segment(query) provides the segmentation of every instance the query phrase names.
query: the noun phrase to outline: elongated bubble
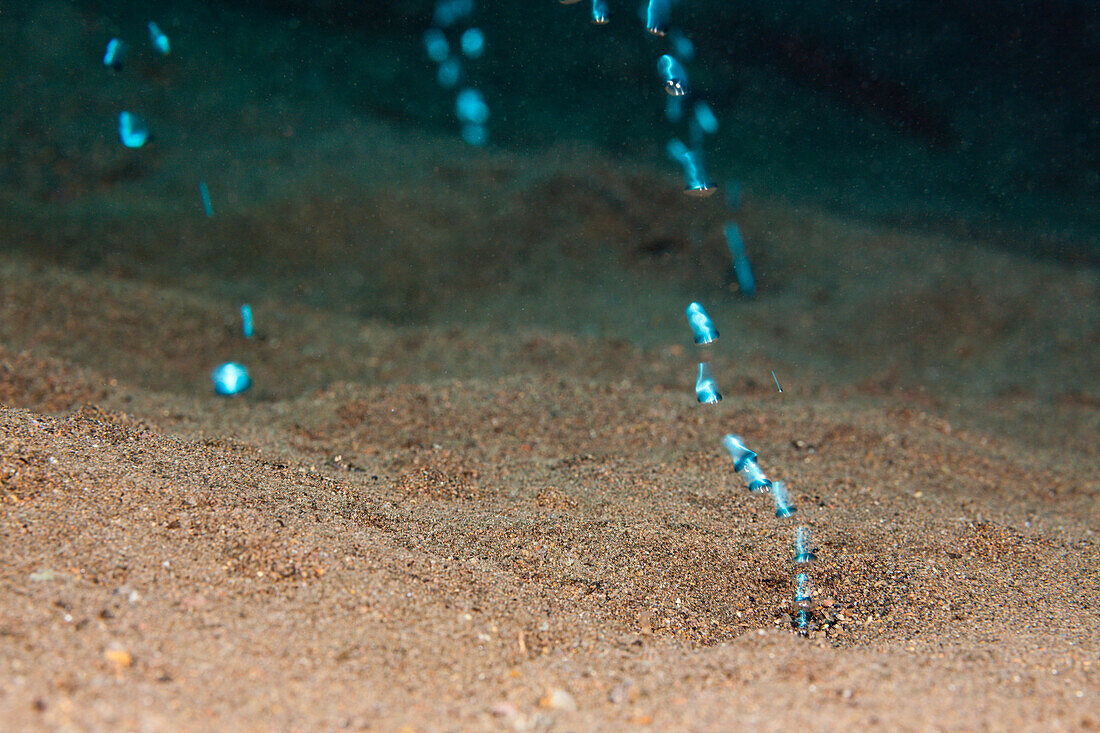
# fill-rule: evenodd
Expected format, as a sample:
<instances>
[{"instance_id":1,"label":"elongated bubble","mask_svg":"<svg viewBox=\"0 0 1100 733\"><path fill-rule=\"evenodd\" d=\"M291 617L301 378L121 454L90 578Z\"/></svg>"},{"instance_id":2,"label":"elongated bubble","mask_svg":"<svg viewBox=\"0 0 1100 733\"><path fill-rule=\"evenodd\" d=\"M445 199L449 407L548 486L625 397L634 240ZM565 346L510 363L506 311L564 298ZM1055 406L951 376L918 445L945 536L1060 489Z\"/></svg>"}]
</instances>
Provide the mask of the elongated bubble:
<instances>
[{"instance_id":1,"label":"elongated bubble","mask_svg":"<svg viewBox=\"0 0 1100 733\"><path fill-rule=\"evenodd\" d=\"M746 447L739 435L727 434L723 439L722 444L729 454L734 464L735 471L740 474L747 485L749 490L755 492L762 492L767 491L772 487L772 483L760 468L757 462L757 454Z\"/></svg>"},{"instance_id":2,"label":"elongated bubble","mask_svg":"<svg viewBox=\"0 0 1100 733\"><path fill-rule=\"evenodd\" d=\"M731 258L731 266L739 288L746 297L752 298L755 294L756 284L752 271L751 264L746 255L744 242L738 225L732 221L725 225L724 231Z\"/></svg>"},{"instance_id":3,"label":"elongated bubble","mask_svg":"<svg viewBox=\"0 0 1100 733\"><path fill-rule=\"evenodd\" d=\"M602 25L609 23L610 19L609 10L606 0L592 0L591 19L593 24Z\"/></svg>"},{"instance_id":4,"label":"elongated bubble","mask_svg":"<svg viewBox=\"0 0 1100 733\"><path fill-rule=\"evenodd\" d=\"M168 38L154 21L149 21L147 25L151 45L156 51L162 55L168 55L170 52L170 43Z\"/></svg>"},{"instance_id":5,"label":"elongated bubble","mask_svg":"<svg viewBox=\"0 0 1100 733\"><path fill-rule=\"evenodd\" d=\"M797 530L795 542L795 554L793 561L800 564L812 562L818 560L814 550L817 549L812 547L809 532L805 527L800 526Z\"/></svg>"},{"instance_id":6,"label":"elongated bubble","mask_svg":"<svg viewBox=\"0 0 1100 733\"><path fill-rule=\"evenodd\" d=\"M789 496L783 481L775 481L771 487L771 491L776 507L776 517L781 518L786 518L792 516L796 510L791 504Z\"/></svg>"},{"instance_id":7,"label":"elongated bubble","mask_svg":"<svg viewBox=\"0 0 1100 733\"><path fill-rule=\"evenodd\" d=\"M704 362L699 364L698 375L695 389L698 403L707 404L717 404L722 400L722 396L718 390L716 383L712 375L708 364Z\"/></svg>"},{"instance_id":8,"label":"elongated bubble","mask_svg":"<svg viewBox=\"0 0 1100 733\"><path fill-rule=\"evenodd\" d=\"M103 64L107 67L115 71L121 70L126 51L128 50L126 44L117 38L112 38L107 45L103 60Z\"/></svg>"},{"instance_id":9,"label":"elongated bubble","mask_svg":"<svg viewBox=\"0 0 1100 733\"><path fill-rule=\"evenodd\" d=\"M251 306L248 304L243 304L240 309L242 318L242 331L245 338L252 338L254 334L253 312Z\"/></svg>"},{"instance_id":10,"label":"elongated bubble","mask_svg":"<svg viewBox=\"0 0 1100 733\"><path fill-rule=\"evenodd\" d=\"M671 96L684 96L689 90L687 74L682 65L671 55L665 54L660 57L657 64L658 73L665 85L665 91Z\"/></svg>"},{"instance_id":11,"label":"elongated bubble","mask_svg":"<svg viewBox=\"0 0 1100 733\"><path fill-rule=\"evenodd\" d=\"M143 120L135 114L124 110L119 116L118 130L121 142L127 147L136 149L142 147L147 141L149 137L149 131Z\"/></svg>"},{"instance_id":12,"label":"elongated bubble","mask_svg":"<svg viewBox=\"0 0 1100 733\"><path fill-rule=\"evenodd\" d=\"M669 30L669 22L671 6L671 0L649 0L646 12L646 27L649 32L655 35L663 36L667 34Z\"/></svg>"},{"instance_id":13,"label":"elongated bubble","mask_svg":"<svg viewBox=\"0 0 1100 733\"><path fill-rule=\"evenodd\" d=\"M694 343L698 345L707 345L718 339L720 335L713 322L701 304L693 301L686 310L689 325L692 331Z\"/></svg>"}]
</instances>

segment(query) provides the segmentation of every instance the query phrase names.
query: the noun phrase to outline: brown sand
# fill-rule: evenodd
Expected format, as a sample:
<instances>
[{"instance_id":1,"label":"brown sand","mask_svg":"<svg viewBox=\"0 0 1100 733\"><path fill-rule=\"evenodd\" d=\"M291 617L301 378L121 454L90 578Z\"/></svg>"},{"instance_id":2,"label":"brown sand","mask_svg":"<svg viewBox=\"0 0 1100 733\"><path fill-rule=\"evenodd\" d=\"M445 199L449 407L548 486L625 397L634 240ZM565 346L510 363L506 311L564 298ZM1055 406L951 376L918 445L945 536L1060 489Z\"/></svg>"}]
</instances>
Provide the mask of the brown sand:
<instances>
[{"instance_id":1,"label":"brown sand","mask_svg":"<svg viewBox=\"0 0 1100 733\"><path fill-rule=\"evenodd\" d=\"M33 84L13 92L2 125L14 165L0 190L0 729L106 730L317 729L800 730L1074 730L1100 727L1098 544L1100 284L1097 274L983 249L965 240L860 225L750 196L739 216L762 280L761 298L745 303L725 285L722 201L685 205L674 177L570 145L528 155L482 152L330 108L319 122L269 88L228 116L205 90L210 69L239 67L212 56L113 80L112 95L173 92L158 113L167 131L134 165L108 134L66 149L48 141L115 114L114 98L86 110L87 87L46 109ZM726 400L715 409L693 404L695 354L681 314L690 299L705 299L724 334L710 358ZM799 511L792 520L776 520L769 497L748 494L718 445L725 432L741 433L771 477L787 481ZM793 527L811 528L820 559L809 568L819 604L807 638L791 629ZM100 48L101 20L76 16L66 3L43 3L75 37L33 64L77 75L67 47ZM240 399L215 398L207 376L214 365L231 357L248 363L256 387ZM246 299L256 307L258 337L242 339L236 309ZM195 184L209 179L218 215L201 217ZM36 133L32 123L46 113L58 129Z\"/></svg>"},{"instance_id":2,"label":"brown sand","mask_svg":"<svg viewBox=\"0 0 1100 733\"><path fill-rule=\"evenodd\" d=\"M1016 397L986 411L952 398L976 425L962 427L909 388L788 379L780 396L757 364L716 356L727 399L715 410L692 404L690 346L639 347L548 332L394 328L272 302L259 309L259 343L243 346L232 322L234 303L158 286L92 277L12 260L0 272L3 294L0 570L0 716L10 728L142 729L495 728L621 729L842 728L858 725L887 729L1086 729L1097 724L1098 668L1095 405ZM821 626L804 639L790 629L792 523L774 519L768 498L746 493L716 444L730 430L743 434L771 475L790 482L801 524L812 528L821 559L812 568ZM258 387L244 399L208 395L207 369L235 351L247 350ZM1000 425L1030 413L1037 444ZM1057 450L1081 425L1074 452Z\"/></svg>"}]
</instances>

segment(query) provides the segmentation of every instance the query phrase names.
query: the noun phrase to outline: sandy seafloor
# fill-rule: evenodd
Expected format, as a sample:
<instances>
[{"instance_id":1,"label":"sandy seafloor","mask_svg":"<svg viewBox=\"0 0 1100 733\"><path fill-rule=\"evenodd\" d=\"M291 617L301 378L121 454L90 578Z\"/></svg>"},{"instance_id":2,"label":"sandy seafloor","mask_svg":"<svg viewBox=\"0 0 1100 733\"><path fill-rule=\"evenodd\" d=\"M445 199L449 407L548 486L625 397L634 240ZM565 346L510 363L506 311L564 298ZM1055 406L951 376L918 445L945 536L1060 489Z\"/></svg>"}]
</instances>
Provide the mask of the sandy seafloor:
<instances>
[{"instance_id":1,"label":"sandy seafloor","mask_svg":"<svg viewBox=\"0 0 1100 733\"><path fill-rule=\"evenodd\" d=\"M1100 727L1100 551L1097 547L1100 303L1096 270L1028 257L942 233L898 230L763 196L748 196L737 217L754 251L762 293L748 302L726 285L721 225L732 216L721 200L685 201L674 171L566 140L545 150L471 149L443 131L301 103L249 85L270 57L233 70L243 101L231 117L203 69L218 66L218 45L159 70L139 64L128 82L81 61L115 30L104 18L57 1L4 30L6 171L0 198L0 728L71 730L529 730L845 730L1086 730ZM769 497L748 494L718 444L726 432L741 433L771 477L787 481L798 512L776 520ZM696 405L692 391L699 350L691 344L682 310L690 299L704 300L723 334L708 356L726 398L718 407ZM138 156L117 146L110 119L120 96L165 96L161 136ZM793 527L810 528L820 560L808 567L819 606L807 638L791 630ZM248 364L256 386L238 399L213 396L208 372L226 358ZM248 300L256 311L256 338L242 338L237 307ZM206 220L198 203L196 181L208 180L217 212ZM31 42L47 32L70 34L56 45Z\"/></svg>"}]
</instances>

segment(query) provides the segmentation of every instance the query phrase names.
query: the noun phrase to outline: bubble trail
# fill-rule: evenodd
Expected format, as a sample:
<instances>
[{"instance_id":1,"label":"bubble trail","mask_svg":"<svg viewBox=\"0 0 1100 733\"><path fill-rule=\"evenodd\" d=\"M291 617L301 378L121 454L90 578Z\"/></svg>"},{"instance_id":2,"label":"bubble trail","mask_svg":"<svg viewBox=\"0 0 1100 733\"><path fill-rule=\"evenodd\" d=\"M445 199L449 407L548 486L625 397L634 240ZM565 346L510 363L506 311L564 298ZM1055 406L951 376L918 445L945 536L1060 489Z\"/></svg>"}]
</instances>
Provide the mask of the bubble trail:
<instances>
[{"instance_id":1,"label":"bubble trail","mask_svg":"<svg viewBox=\"0 0 1100 733\"><path fill-rule=\"evenodd\" d=\"M117 38L113 38L108 42L103 59L103 65L115 71L121 71L127 48L126 44Z\"/></svg>"},{"instance_id":2,"label":"bubble trail","mask_svg":"<svg viewBox=\"0 0 1100 733\"><path fill-rule=\"evenodd\" d=\"M606 0L592 0L591 19L592 23L598 25L603 25L610 22L609 9Z\"/></svg>"},{"instance_id":3,"label":"bubble trail","mask_svg":"<svg viewBox=\"0 0 1100 733\"><path fill-rule=\"evenodd\" d=\"M732 262L732 268L740 290L748 299L755 296L756 286L751 266L746 254L744 242L738 225L732 221L725 225L725 235Z\"/></svg>"},{"instance_id":4,"label":"bubble trail","mask_svg":"<svg viewBox=\"0 0 1100 733\"><path fill-rule=\"evenodd\" d=\"M775 373L773 369L771 372L774 380L775 380L776 385L779 392L782 393L783 391L779 383Z\"/></svg>"},{"instance_id":5,"label":"bubble trail","mask_svg":"<svg viewBox=\"0 0 1100 733\"><path fill-rule=\"evenodd\" d=\"M739 436L732 434L727 434L723 439L722 444L729 454L734 463L735 472L741 474L751 492L762 492L767 491L773 486L771 482L757 464L757 454L746 447Z\"/></svg>"},{"instance_id":6,"label":"bubble trail","mask_svg":"<svg viewBox=\"0 0 1100 733\"><path fill-rule=\"evenodd\" d=\"M706 362L701 362L699 366L698 376L695 388L698 403L709 404L717 404L722 400L722 396L718 390L716 383Z\"/></svg>"},{"instance_id":7,"label":"bubble trail","mask_svg":"<svg viewBox=\"0 0 1100 733\"><path fill-rule=\"evenodd\" d=\"M685 96L689 90L687 74L682 65L671 55L665 54L660 57L657 64L658 72L665 85L665 91L672 96Z\"/></svg>"},{"instance_id":8,"label":"bubble trail","mask_svg":"<svg viewBox=\"0 0 1100 733\"><path fill-rule=\"evenodd\" d=\"M693 301L686 309L687 316L693 335L694 344L702 346L709 344L718 339L720 335L713 322L701 304Z\"/></svg>"},{"instance_id":9,"label":"bubble trail","mask_svg":"<svg viewBox=\"0 0 1100 733\"><path fill-rule=\"evenodd\" d=\"M149 131L143 120L135 114L125 111L120 113L119 117L118 130L121 142L125 146L132 149L141 148L147 141L149 137Z\"/></svg>"},{"instance_id":10,"label":"bubble trail","mask_svg":"<svg viewBox=\"0 0 1100 733\"><path fill-rule=\"evenodd\" d=\"M675 54L686 61L690 61L694 58L695 52L695 48L693 42L685 35L677 29L672 29L669 34L669 42Z\"/></svg>"},{"instance_id":11,"label":"bubble trail","mask_svg":"<svg viewBox=\"0 0 1100 733\"><path fill-rule=\"evenodd\" d=\"M199 190L204 212L207 218L213 218L214 214L209 190L205 181L199 181Z\"/></svg>"},{"instance_id":12,"label":"bubble trail","mask_svg":"<svg viewBox=\"0 0 1100 733\"><path fill-rule=\"evenodd\" d=\"M812 562L818 560L811 543L808 530L804 526L799 526L796 533L795 544L795 555L793 559L795 563L803 564Z\"/></svg>"},{"instance_id":13,"label":"bubble trail","mask_svg":"<svg viewBox=\"0 0 1100 733\"><path fill-rule=\"evenodd\" d=\"M216 394L224 396L232 396L248 390L252 383L246 368L242 365L234 362L226 362L215 368L211 374Z\"/></svg>"},{"instance_id":14,"label":"bubble trail","mask_svg":"<svg viewBox=\"0 0 1100 733\"><path fill-rule=\"evenodd\" d=\"M456 115L463 126L461 135L468 144L479 146L486 144L488 140L488 132L486 125L490 116L489 108L479 90L468 88L459 92L456 98Z\"/></svg>"},{"instance_id":15,"label":"bubble trail","mask_svg":"<svg viewBox=\"0 0 1100 733\"><path fill-rule=\"evenodd\" d=\"M168 55L170 52L170 43L167 36L154 21L149 21L147 25L151 44L156 51L163 55Z\"/></svg>"},{"instance_id":16,"label":"bubble trail","mask_svg":"<svg viewBox=\"0 0 1100 733\"><path fill-rule=\"evenodd\" d=\"M786 489L784 481L776 481L771 485L771 490L776 506L776 517L781 518L787 518L793 515L797 511L790 503L789 494Z\"/></svg>"},{"instance_id":17,"label":"bubble trail","mask_svg":"<svg viewBox=\"0 0 1100 733\"><path fill-rule=\"evenodd\" d=\"M242 320L242 329L244 337L250 339L254 336L253 317L252 307L248 304L243 304L240 309Z\"/></svg>"},{"instance_id":18,"label":"bubble trail","mask_svg":"<svg viewBox=\"0 0 1100 733\"><path fill-rule=\"evenodd\" d=\"M796 589L795 606L796 614L795 618L799 628L799 632L804 635L808 632L808 626L813 605L812 591L809 579L806 573L801 573L797 576Z\"/></svg>"},{"instance_id":19,"label":"bubble trail","mask_svg":"<svg viewBox=\"0 0 1100 733\"><path fill-rule=\"evenodd\" d=\"M669 32L669 21L671 6L671 0L649 0L646 13L646 27L649 32L655 35L664 36Z\"/></svg>"}]
</instances>

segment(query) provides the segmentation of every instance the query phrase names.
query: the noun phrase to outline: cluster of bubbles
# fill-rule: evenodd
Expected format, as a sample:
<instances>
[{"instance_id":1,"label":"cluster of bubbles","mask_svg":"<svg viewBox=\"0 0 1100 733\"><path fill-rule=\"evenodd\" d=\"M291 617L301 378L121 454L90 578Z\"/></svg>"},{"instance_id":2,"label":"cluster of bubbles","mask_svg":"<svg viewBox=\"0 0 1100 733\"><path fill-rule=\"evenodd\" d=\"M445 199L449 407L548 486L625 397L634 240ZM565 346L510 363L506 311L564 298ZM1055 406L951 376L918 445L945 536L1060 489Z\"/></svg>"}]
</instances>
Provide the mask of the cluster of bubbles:
<instances>
[{"instance_id":1,"label":"cluster of bubbles","mask_svg":"<svg viewBox=\"0 0 1100 733\"><path fill-rule=\"evenodd\" d=\"M236 362L226 362L217 366L211 373L214 391L217 395L230 396L245 392L253 385L246 366ZM136 113L124 109L118 116L118 134L122 145L131 150L141 149L151 140L148 124ZM125 60L130 52L130 45L118 37L108 40L102 63L105 67L115 73L123 73ZM163 58L171 53L171 41L155 21L148 21L147 26L149 44L155 53ZM208 218L213 218L213 205L209 189L205 181L200 181L198 185L203 211ZM246 304L241 306L241 315L243 323L243 335L249 339L253 337L253 319L251 307Z\"/></svg>"},{"instance_id":2,"label":"cluster of bubbles","mask_svg":"<svg viewBox=\"0 0 1100 733\"><path fill-rule=\"evenodd\" d=\"M455 101L455 113L460 125L463 139L472 146L483 146L489 141L488 126L490 111L483 95L479 90L467 84L467 75L464 62L479 59L485 52L485 35L481 29L469 24L475 9L473 0L436 0L432 25L424 34L423 40L425 51L429 59L437 64L436 78L439 85L448 90L457 89Z\"/></svg>"},{"instance_id":3,"label":"cluster of bubbles","mask_svg":"<svg viewBox=\"0 0 1100 733\"><path fill-rule=\"evenodd\" d=\"M728 433L722 440L722 445L733 461L735 473L739 474L750 492L771 495L775 508L775 517L780 520L789 520L797 513L784 482L770 480L759 465L757 453L748 448L740 436ZM804 569L796 574L792 621L801 634L809 634L816 605L809 575ZM716 341L721 335L701 303L693 302L685 310L695 345L702 347L708 346ZM707 362L700 362L695 389L697 401L702 404L718 404L722 398ZM816 549L811 544L809 528L799 525L795 530L793 538L794 550L791 563L800 568L817 560Z\"/></svg>"},{"instance_id":4,"label":"cluster of bubbles","mask_svg":"<svg viewBox=\"0 0 1100 733\"><path fill-rule=\"evenodd\" d=\"M673 26L671 22L673 7L677 0L647 0L641 8L641 19L650 35L667 40L668 48L657 60L657 74L667 94L665 116L676 131L665 147L666 154L680 166L685 183L685 194L696 197L709 197L718 188L707 173L704 152L705 139L718 133L719 122L712 106L693 89L685 65L695 61L695 45L682 30ZM736 283L741 294L748 299L756 295L756 283L738 225L732 221L726 224L724 232L731 258L727 282ZM591 0L591 22L602 26L611 20L606 0ZM732 181L727 190L727 201L733 210L740 208L740 186ZM563 4L575 4L580 0L558 0Z\"/></svg>"},{"instance_id":5,"label":"cluster of bubbles","mask_svg":"<svg viewBox=\"0 0 1100 733\"><path fill-rule=\"evenodd\" d=\"M122 144L127 148L136 149L143 147L150 139L149 128L143 119L135 113L125 110L119 113L118 124L118 133ZM108 41L103 59L103 65L116 73L123 70L125 59L130 51L130 45L118 38L113 38ZM167 56L171 50L170 40L155 21L149 21L147 25L150 47L161 56Z\"/></svg>"}]
</instances>

